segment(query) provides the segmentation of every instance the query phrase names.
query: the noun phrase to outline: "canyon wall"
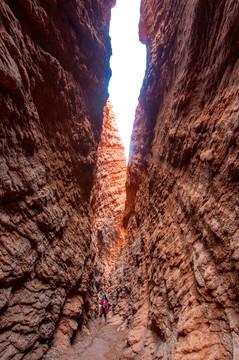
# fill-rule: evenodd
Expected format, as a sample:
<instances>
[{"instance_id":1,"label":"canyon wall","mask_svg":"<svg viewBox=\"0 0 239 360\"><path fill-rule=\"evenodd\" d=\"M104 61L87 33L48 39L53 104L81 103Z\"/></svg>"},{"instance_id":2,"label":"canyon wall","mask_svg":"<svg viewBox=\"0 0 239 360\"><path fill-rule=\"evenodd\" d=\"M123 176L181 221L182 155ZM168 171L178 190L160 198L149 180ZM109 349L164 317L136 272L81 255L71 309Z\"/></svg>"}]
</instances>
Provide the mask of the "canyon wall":
<instances>
[{"instance_id":1,"label":"canyon wall","mask_svg":"<svg viewBox=\"0 0 239 360\"><path fill-rule=\"evenodd\" d=\"M126 194L125 184L126 182L126 161L123 144L120 138L113 109L110 100L108 99L104 109L103 125L100 142L98 148L98 155L95 180L91 197L91 215L92 237L92 247L91 252L96 254L94 261L94 280L97 292L104 289L106 292L109 287L109 275L115 263L121 247L124 237L125 231L122 225L123 215L125 206Z\"/></svg>"},{"instance_id":2,"label":"canyon wall","mask_svg":"<svg viewBox=\"0 0 239 360\"><path fill-rule=\"evenodd\" d=\"M114 313L119 313L122 322L126 320L129 327L128 346L122 359L205 360L239 359L239 310L238 306L239 214L238 192L239 164L238 148L239 112L239 46L238 42L239 24L239 2L230 0L195 0L191 1L141 0L140 39L147 47L147 69L140 96L131 141L131 148L127 179L127 199L124 225L127 229L126 236L113 278L116 283L114 287Z\"/></svg>"},{"instance_id":3,"label":"canyon wall","mask_svg":"<svg viewBox=\"0 0 239 360\"><path fill-rule=\"evenodd\" d=\"M51 345L64 347L68 344L78 326L85 323L87 315L91 308L90 292L88 291L92 268L92 254L90 254L91 234L89 215L90 196L97 158L97 148L101 133L103 109L108 96L107 86L110 76L109 59L111 52L110 39L108 33L110 13L114 0L69 0L1 0L0 5L0 47L1 133L0 137L1 159L1 196L0 221L1 225L0 258L0 359L41 359Z\"/></svg>"}]
</instances>

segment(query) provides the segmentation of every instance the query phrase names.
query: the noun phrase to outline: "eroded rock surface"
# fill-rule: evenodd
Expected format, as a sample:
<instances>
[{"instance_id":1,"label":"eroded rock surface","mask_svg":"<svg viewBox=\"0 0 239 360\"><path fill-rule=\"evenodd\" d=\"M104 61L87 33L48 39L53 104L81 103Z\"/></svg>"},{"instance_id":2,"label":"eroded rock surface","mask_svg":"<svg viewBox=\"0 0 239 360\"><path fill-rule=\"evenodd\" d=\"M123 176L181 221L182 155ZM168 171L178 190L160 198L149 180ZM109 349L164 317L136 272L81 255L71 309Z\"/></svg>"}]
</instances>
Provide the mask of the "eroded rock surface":
<instances>
[{"instance_id":1,"label":"eroded rock surface","mask_svg":"<svg viewBox=\"0 0 239 360\"><path fill-rule=\"evenodd\" d=\"M92 248L91 252L95 253L95 257L94 262L95 266L94 275L95 284L97 288L107 290L109 285L109 274L116 260L119 253L120 247L123 241L125 232L122 223L126 197L126 161L123 144L119 135L114 112L110 101L108 98L104 111L103 126L98 151L96 174L94 185L91 198L91 213L92 235Z\"/></svg>"},{"instance_id":2,"label":"eroded rock surface","mask_svg":"<svg viewBox=\"0 0 239 360\"><path fill-rule=\"evenodd\" d=\"M115 303L114 312L124 316L129 326L128 347L122 359L171 359L175 360L234 359L239 358L238 262L239 258L238 186L239 164L238 150L239 110L239 63L238 59L239 1L169 1L143 0L141 8L140 37L147 47L147 68L133 130L127 182L127 207L124 222L127 227L126 237L113 279L118 285L114 287Z\"/></svg>"},{"instance_id":3,"label":"eroded rock surface","mask_svg":"<svg viewBox=\"0 0 239 360\"><path fill-rule=\"evenodd\" d=\"M0 60L1 118L1 171L1 209L0 213L1 229L0 252L0 359L41 359L53 340L55 346L67 346L79 323L84 323L90 304L87 269L91 269L89 205L102 123L103 108L108 97L107 88L110 75L109 62L111 51L108 29L112 0L79 1L49 0L1 0L0 5Z\"/></svg>"}]
</instances>

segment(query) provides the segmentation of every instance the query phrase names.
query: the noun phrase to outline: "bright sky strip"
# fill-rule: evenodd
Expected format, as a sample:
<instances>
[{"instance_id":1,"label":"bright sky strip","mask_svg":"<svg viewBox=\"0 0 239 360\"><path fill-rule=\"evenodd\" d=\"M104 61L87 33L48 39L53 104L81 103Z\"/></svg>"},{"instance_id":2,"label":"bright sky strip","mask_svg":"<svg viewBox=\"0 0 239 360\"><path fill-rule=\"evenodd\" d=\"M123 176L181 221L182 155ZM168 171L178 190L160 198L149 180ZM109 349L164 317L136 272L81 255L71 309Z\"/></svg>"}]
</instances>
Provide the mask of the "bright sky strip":
<instances>
[{"instance_id":1,"label":"bright sky strip","mask_svg":"<svg viewBox=\"0 0 239 360\"><path fill-rule=\"evenodd\" d=\"M112 71L112 77L110 81L109 90L110 97L115 113L120 135L124 144L126 156L128 158L130 140L135 114L136 107L138 103L138 98L145 71L146 63L146 47L139 41L138 28L140 10L140 0L117 0L116 5L112 10L110 28L110 33L112 44L113 55L110 62Z\"/></svg>"}]
</instances>

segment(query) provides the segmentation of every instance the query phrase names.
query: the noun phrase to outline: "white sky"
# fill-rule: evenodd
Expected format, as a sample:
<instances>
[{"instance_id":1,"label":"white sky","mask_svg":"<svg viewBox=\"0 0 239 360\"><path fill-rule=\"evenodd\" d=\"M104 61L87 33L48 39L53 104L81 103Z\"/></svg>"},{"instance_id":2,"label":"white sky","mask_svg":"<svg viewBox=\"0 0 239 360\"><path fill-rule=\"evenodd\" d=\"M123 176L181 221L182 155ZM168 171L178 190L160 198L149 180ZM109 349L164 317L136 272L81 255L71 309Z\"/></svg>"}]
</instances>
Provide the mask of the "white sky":
<instances>
[{"instance_id":1,"label":"white sky","mask_svg":"<svg viewBox=\"0 0 239 360\"><path fill-rule=\"evenodd\" d=\"M117 0L116 5L112 10L111 14L110 33L113 53L110 64L112 71L112 77L109 86L109 91L110 97L114 110L121 137L125 147L126 158L128 158L130 140L136 107L138 103L138 98L145 71L146 63L146 47L139 40L138 31L140 0Z\"/></svg>"}]
</instances>

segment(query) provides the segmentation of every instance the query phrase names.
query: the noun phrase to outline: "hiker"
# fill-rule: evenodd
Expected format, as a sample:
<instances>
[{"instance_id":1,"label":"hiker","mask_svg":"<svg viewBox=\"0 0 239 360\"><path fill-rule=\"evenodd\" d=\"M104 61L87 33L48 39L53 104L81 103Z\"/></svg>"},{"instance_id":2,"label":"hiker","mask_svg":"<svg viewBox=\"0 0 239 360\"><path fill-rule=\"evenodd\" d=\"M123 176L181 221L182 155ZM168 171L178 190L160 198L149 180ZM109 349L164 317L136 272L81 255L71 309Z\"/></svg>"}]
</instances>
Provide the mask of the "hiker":
<instances>
[{"instance_id":1,"label":"hiker","mask_svg":"<svg viewBox=\"0 0 239 360\"><path fill-rule=\"evenodd\" d=\"M105 320L105 324L107 324L107 320L108 308L108 300L105 294L104 294L100 302L100 324L101 322L102 315L104 315Z\"/></svg>"}]
</instances>

